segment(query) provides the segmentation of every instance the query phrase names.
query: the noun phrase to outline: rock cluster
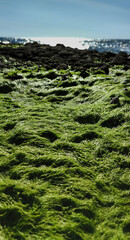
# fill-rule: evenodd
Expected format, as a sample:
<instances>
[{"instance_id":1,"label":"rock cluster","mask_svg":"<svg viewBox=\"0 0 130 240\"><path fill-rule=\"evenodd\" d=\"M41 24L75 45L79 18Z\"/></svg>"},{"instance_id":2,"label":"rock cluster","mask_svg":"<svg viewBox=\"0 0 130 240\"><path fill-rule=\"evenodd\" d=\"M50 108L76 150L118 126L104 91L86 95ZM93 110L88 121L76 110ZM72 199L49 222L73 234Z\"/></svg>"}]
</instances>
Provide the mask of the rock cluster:
<instances>
[{"instance_id":1,"label":"rock cluster","mask_svg":"<svg viewBox=\"0 0 130 240\"><path fill-rule=\"evenodd\" d=\"M86 70L92 68L90 67L94 67L97 71L104 72L107 74L109 73L109 67L113 66L114 65L124 65L124 67L128 69L130 66L130 57L127 53L123 52L121 52L118 54L110 52L105 52L101 53L95 50L89 50L85 49L85 50L74 49L69 47L65 47L65 46L61 44L57 44L56 46L43 45L39 44L36 42L32 43L28 43L24 45L20 46L16 48L9 47L3 46L5 47L0 48L0 55L5 56L5 58L9 60L11 58L23 63L30 61L42 66L48 69L56 68L57 69L67 69L69 65L70 66L75 70L76 70L80 71L83 77L86 77ZM7 64L0 61L0 67L2 68Z\"/></svg>"}]
</instances>

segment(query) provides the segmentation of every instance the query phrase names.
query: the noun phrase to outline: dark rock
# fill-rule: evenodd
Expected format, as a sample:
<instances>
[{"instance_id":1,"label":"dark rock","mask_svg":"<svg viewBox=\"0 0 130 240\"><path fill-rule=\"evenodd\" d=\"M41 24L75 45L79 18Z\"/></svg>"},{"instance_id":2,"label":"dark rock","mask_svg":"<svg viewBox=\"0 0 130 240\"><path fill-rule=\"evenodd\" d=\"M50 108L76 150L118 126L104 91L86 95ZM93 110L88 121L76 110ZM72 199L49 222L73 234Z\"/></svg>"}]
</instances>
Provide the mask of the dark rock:
<instances>
[{"instance_id":1,"label":"dark rock","mask_svg":"<svg viewBox=\"0 0 130 240\"><path fill-rule=\"evenodd\" d=\"M73 53L72 51L67 51L67 49L61 51L60 50L59 55L64 58L69 57L70 57L74 54Z\"/></svg>"},{"instance_id":2,"label":"dark rock","mask_svg":"<svg viewBox=\"0 0 130 240\"><path fill-rule=\"evenodd\" d=\"M11 144L20 145L26 141L27 139L27 137L23 134L20 132L15 134L9 138L9 141Z\"/></svg>"},{"instance_id":3,"label":"dark rock","mask_svg":"<svg viewBox=\"0 0 130 240\"><path fill-rule=\"evenodd\" d=\"M4 74L4 78L10 79L11 80L15 80L22 79L24 77L20 75L15 72L10 73Z\"/></svg>"},{"instance_id":4,"label":"dark rock","mask_svg":"<svg viewBox=\"0 0 130 240\"><path fill-rule=\"evenodd\" d=\"M71 57L71 59L72 63L77 62L79 57L77 54L73 54Z\"/></svg>"},{"instance_id":5,"label":"dark rock","mask_svg":"<svg viewBox=\"0 0 130 240\"><path fill-rule=\"evenodd\" d=\"M130 97L130 91L126 88L122 89L124 90L124 92L127 97Z\"/></svg>"},{"instance_id":6,"label":"dark rock","mask_svg":"<svg viewBox=\"0 0 130 240\"><path fill-rule=\"evenodd\" d=\"M90 75L87 71L86 73L86 69L82 69L80 72L80 76L83 78L85 78L89 76Z\"/></svg>"},{"instance_id":7,"label":"dark rock","mask_svg":"<svg viewBox=\"0 0 130 240\"><path fill-rule=\"evenodd\" d=\"M0 69L3 69L5 67L6 69L6 64L5 64L1 62L0 63Z\"/></svg>"},{"instance_id":8,"label":"dark rock","mask_svg":"<svg viewBox=\"0 0 130 240\"><path fill-rule=\"evenodd\" d=\"M111 104L114 104L118 106L119 107L120 106L120 102L119 97L114 97L113 99L112 97Z\"/></svg>"},{"instance_id":9,"label":"dark rock","mask_svg":"<svg viewBox=\"0 0 130 240\"><path fill-rule=\"evenodd\" d=\"M5 226L11 228L15 226L16 226L17 222L18 224L19 219L23 218L22 217L22 214L19 208L15 206L14 206L11 208L7 207L0 210L1 217L0 218L0 223L4 228Z\"/></svg>"},{"instance_id":10,"label":"dark rock","mask_svg":"<svg viewBox=\"0 0 130 240\"><path fill-rule=\"evenodd\" d=\"M35 78L37 76L33 73L28 74L26 77L29 78Z\"/></svg>"},{"instance_id":11,"label":"dark rock","mask_svg":"<svg viewBox=\"0 0 130 240\"><path fill-rule=\"evenodd\" d=\"M66 47L62 44L58 44L55 46L50 46L46 44L41 45L36 42L33 43L28 43L17 48L14 48L6 46L0 48L0 55L3 55L7 60L11 58L12 58L16 59L19 63L23 64L23 62L28 61L34 62L43 66L43 67L46 66L46 69L50 69L54 68L61 69L67 69L69 65L70 66L77 70L77 68L80 72L80 68L88 69L92 67L96 67L101 70L103 70L108 75L109 71L107 64L109 63L110 66L123 64L127 69L130 65L130 59L126 52L121 52L118 54L113 53L109 52L101 53L95 50L83 50L75 49L68 47ZM98 63L102 63L104 65L102 65Z\"/></svg>"},{"instance_id":12,"label":"dark rock","mask_svg":"<svg viewBox=\"0 0 130 240\"><path fill-rule=\"evenodd\" d=\"M50 140L50 142L53 142L57 140L58 138L56 134L49 130L47 130L43 132L42 131L41 136Z\"/></svg>"},{"instance_id":13,"label":"dark rock","mask_svg":"<svg viewBox=\"0 0 130 240\"><path fill-rule=\"evenodd\" d=\"M114 75L119 76L123 75L122 74L122 72L118 72Z\"/></svg>"},{"instance_id":14,"label":"dark rock","mask_svg":"<svg viewBox=\"0 0 130 240\"><path fill-rule=\"evenodd\" d=\"M4 127L5 132L6 131L10 130L14 128L16 124L16 122L11 122L7 123Z\"/></svg>"},{"instance_id":15,"label":"dark rock","mask_svg":"<svg viewBox=\"0 0 130 240\"><path fill-rule=\"evenodd\" d=\"M126 52L121 51L118 55L123 56L121 57L127 58L128 56Z\"/></svg>"},{"instance_id":16,"label":"dark rock","mask_svg":"<svg viewBox=\"0 0 130 240\"><path fill-rule=\"evenodd\" d=\"M63 89L55 89L57 90L53 90L52 93L53 94L55 94L57 96L66 96L69 92L67 90Z\"/></svg>"},{"instance_id":17,"label":"dark rock","mask_svg":"<svg viewBox=\"0 0 130 240\"><path fill-rule=\"evenodd\" d=\"M103 52L102 55L102 60L106 61L104 60L108 59L111 59L116 56L116 53L110 52Z\"/></svg>"},{"instance_id":18,"label":"dark rock","mask_svg":"<svg viewBox=\"0 0 130 240\"><path fill-rule=\"evenodd\" d=\"M98 122L100 118L100 116L99 115L90 113L91 114L81 115L76 117L75 120L76 121L80 123L81 124L94 124Z\"/></svg>"},{"instance_id":19,"label":"dark rock","mask_svg":"<svg viewBox=\"0 0 130 240\"><path fill-rule=\"evenodd\" d=\"M123 71L124 70L126 71L130 69L130 65L126 65L123 67Z\"/></svg>"},{"instance_id":20,"label":"dark rock","mask_svg":"<svg viewBox=\"0 0 130 240\"><path fill-rule=\"evenodd\" d=\"M123 118L122 114L118 114L120 115L110 117L102 122L101 125L103 127L112 128L116 127L120 125L124 122L124 118Z\"/></svg>"},{"instance_id":21,"label":"dark rock","mask_svg":"<svg viewBox=\"0 0 130 240\"><path fill-rule=\"evenodd\" d=\"M84 140L92 140L99 137L99 136L96 132L92 131L89 131L81 135L77 135L73 137L72 142L79 143L83 141Z\"/></svg>"},{"instance_id":22,"label":"dark rock","mask_svg":"<svg viewBox=\"0 0 130 240\"><path fill-rule=\"evenodd\" d=\"M130 84L130 80L129 79L125 79L123 83L123 85L129 86Z\"/></svg>"},{"instance_id":23,"label":"dark rock","mask_svg":"<svg viewBox=\"0 0 130 240\"><path fill-rule=\"evenodd\" d=\"M91 80L93 81L88 82L88 86L93 86L95 84L96 80Z\"/></svg>"},{"instance_id":24,"label":"dark rock","mask_svg":"<svg viewBox=\"0 0 130 240\"><path fill-rule=\"evenodd\" d=\"M7 82L3 83L1 83L0 86L0 93L2 93L6 94L11 92L12 90L13 92L13 86Z\"/></svg>"},{"instance_id":25,"label":"dark rock","mask_svg":"<svg viewBox=\"0 0 130 240\"><path fill-rule=\"evenodd\" d=\"M52 80L58 77L58 73L57 75L55 72L51 72L47 74L46 77Z\"/></svg>"},{"instance_id":26,"label":"dark rock","mask_svg":"<svg viewBox=\"0 0 130 240\"><path fill-rule=\"evenodd\" d=\"M130 231L130 223L128 222L124 222L123 227L123 232L125 233L129 233Z\"/></svg>"},{"instance_id":27,"label":"dark rock","mask_svg":"<svg viewBox=\"0 0 130 240\"><path fill-rule=\"evenodd\" d=\"M59 85L60 87L64 87L64 88L68 87L77 86L78 84L78 82L74 80L72 81L66 80L64 81L60 84Z\"/></svg>"},{"instance_id":28,"label":"dark rock","mask_svg":"<svg viewBox=\"0 0 130 240\"><path fill-rule=\"evenodd\" d=\"M44 68L47 70L51 70L52 69L51 65L47 64L43 64Z\"/></svg>"},{"instance_id":29,"label":"dark rock","mask_svg":"<svg viewBox=\"0 0 130 240\"><path fill-rule=\"evenodd\" d=\"M109 66L104 64L103 67L102 65L100 69L107 75L109 74Z\"/></svg>"},{"instance_id":30,"label":"dark rock","mask_svg":"<svg viewBox=\"0 0 130 240\"><path fill-rule=\"evenodd\" d=\"M127 63L127 53L121 52L120 53L116 55L112 61L112 63L118 65L122 65Z\"/></svg>"},{"instance_id":31,"label":"dark rock","mask_svg":"<svg viewBox=\"0 0 130 240\"><path fill-rule=\"evenodd\" d=\"M64 63L59 64L59 62L56 67L57 70L62 70L60 69L66 70L68 67L68 65Z\"/></svg>"},{"instance_id":32,"label":"dark rock","mask_svg":"<svg viewBox=\"0 0 130 240\"><path fill-rule=\"evenodd\" d=\"M64 74L58 75L62 77L62 80L67 80L70 75L70 73L66 73L68 74Z\"/></svg>"},{"instance_id":33,"label":"dark rock","mask_svg":"<svg viewBox=\"0 0 130 240\"><path fill-rule=\"evenodd\" d=\"M66 47L62 44L57 44L55 48L58 50L64 49Z\"/></svg>"}]
</instances>

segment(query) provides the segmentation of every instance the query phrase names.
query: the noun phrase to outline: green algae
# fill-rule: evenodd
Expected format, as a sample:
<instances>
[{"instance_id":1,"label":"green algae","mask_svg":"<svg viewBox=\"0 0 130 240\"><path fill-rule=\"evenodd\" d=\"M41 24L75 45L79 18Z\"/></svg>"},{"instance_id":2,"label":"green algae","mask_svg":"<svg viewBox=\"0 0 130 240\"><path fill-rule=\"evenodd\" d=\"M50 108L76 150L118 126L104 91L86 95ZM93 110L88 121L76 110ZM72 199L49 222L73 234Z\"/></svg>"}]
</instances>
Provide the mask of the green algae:
<instances>
[{"instance_id":1,"label":"green algae","mask_svg":"<svg viewBox=\"0 0 130 240\"><path fill-rule=\"evenodd\" d=\"M32 64L31 66L10 69L1 73L0 78L0 194L0 237L2 240L11 239L23 239L70 240L78 240L117 239L126 240L130 238L129 231L129 183L129 168L130 164L129 155L129 87L130 71L123 70L123 66L114 67L109 70L110 74L106 75L102 72L95 73L91 70L90 75L85 78L80 77L80 72L76 72L69 68L66 70L47 70ZM119 96L120 106L111 103L112 98ZM67 74L64 80L62 74Z\"/></svg>"}]
</instances>

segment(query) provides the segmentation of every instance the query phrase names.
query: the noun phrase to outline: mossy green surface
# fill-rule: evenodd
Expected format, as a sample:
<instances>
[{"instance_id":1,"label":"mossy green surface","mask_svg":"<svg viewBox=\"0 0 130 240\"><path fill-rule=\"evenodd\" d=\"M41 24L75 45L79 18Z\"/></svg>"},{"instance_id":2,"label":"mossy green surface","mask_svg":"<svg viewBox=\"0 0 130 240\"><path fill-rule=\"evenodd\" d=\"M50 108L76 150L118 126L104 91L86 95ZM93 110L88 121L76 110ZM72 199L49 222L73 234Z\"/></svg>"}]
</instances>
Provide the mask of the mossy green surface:
<instances>
[{"instance_id":1,"label":"mossy green surface","mask_svg":"<svg viewBox=\"0 0 130 240\"><path fill-rule=\"evenodd\" d=\"M49 71L32 64L30 67L17 69L15 68L1 71L0 76L0 226L0 240L101 240L126 240L130 239L129 230L130 232L129 201L130 193L129 188L130 184L129 175L130 160L129 155L129 124L130 70L124 71L122 66L114 67L110 69L109 75L91 73L89 77L84 78L80 77L79 72L75 72L70 69L58 71L54 69ZM120 106L110 103L114 97L118 97L120 102ZM65 81L61 75L66 73L68 74Z\"/></svg>"}]
</instances>

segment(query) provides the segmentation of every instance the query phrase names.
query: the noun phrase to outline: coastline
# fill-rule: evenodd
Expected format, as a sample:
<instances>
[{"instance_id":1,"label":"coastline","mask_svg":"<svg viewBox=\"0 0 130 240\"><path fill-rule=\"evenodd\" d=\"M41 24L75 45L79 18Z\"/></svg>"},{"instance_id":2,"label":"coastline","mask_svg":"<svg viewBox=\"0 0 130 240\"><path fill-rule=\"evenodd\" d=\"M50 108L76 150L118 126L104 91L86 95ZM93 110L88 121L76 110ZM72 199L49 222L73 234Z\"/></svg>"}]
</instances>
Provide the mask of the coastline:
<instances>
[{"instance_id":1,"label":"coastline","mask_svg":"<svg viewBox=\"0 0 130 240\"><path fill-rule=\"evenodd\" d=\"M7 44L11 43L12 44L23 44L37 42L40 44L48 44L51 46L55 46L58 44L62 44L67 47L76 48L83 50L84 49L92 50L96 50L99 52L110 52L119 53L120 51L124 51L128 53L126 54L130 54L130 39L96 39L72 37L20 37L13 37L0 37L0 41L3 43Z\"/></svg>"},{"instance_id":2,"label":"coastline","mask_svg":"<svg viewBox=\"0 0 130 240\"><path fill-rule=\"evenodd\" d=\"M130 55L124 52L121 52L117 54L116 53L108 52L99 52L96 50L88 50L86 49L82 50L75 48L66 47L62 44L58 44L55 46L51 46L47 44L39 44L36 42L32 43L27 43L24 45L14 45L12 48L10 44L9 47L1 44L0 50L0 54L1 54L8 58L11 57L15 58L18 62L22 62L31 61L37 64L39 64L48 69L50 68L67 69L69 65L78 71L84 71L84 72L88 70L92 67L95 67L98 71L103 70L108 72L108 68L113 66L116 65L124 65L125 68L129 69L130 65Z\"/></svg>"}]
</instances>

